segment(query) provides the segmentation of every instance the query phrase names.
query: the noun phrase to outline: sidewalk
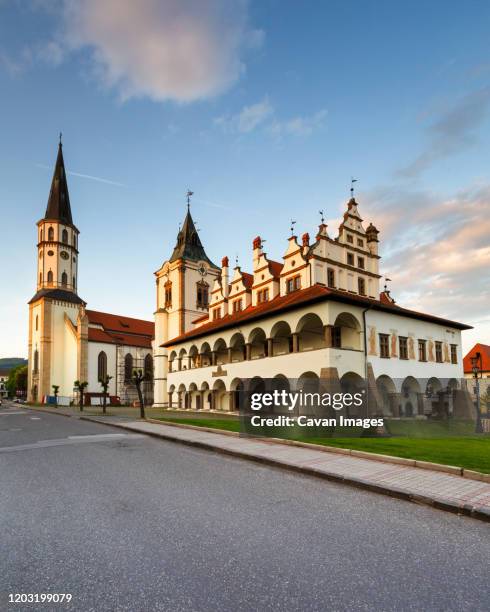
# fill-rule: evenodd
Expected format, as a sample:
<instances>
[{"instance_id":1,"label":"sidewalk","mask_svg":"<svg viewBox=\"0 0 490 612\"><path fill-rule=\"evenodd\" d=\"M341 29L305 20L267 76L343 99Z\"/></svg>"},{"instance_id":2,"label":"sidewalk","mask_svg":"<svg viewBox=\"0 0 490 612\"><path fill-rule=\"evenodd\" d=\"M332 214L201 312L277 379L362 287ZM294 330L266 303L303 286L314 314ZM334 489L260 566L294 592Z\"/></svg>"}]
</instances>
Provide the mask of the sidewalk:
<instances>
[{"instance_id":1,"label":"sidewalk","mask_svg":"<svg viewBox=\"0 0 490 612\"><path fill-rule=\"evenodd\" d=\"M278 441L241 437L231 432L217 432L187 425L165 424L158 422L131 420L126 418L79 415L82 419L106 424L168 440L228 454L296 471L304 474L344 483L407 500L490 522L490 483L440 471L445 467L419 462L420 467L406 465L408 460L372 456L368 459L352 455L350 451L342 449L314 448L310 445L299 446ZM56 411L46 410L51 413Z\"/></svg>"}]
</instances>

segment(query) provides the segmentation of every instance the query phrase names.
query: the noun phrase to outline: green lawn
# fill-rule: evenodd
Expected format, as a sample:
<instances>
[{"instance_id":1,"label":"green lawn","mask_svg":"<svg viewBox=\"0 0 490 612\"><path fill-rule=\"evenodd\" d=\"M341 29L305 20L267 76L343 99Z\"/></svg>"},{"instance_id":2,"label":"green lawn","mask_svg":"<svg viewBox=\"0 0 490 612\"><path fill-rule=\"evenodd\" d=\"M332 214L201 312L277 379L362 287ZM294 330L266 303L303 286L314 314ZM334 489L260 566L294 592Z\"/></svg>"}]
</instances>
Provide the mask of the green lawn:
<instances>
[{"instance_id":1,"label":"green lawn","mask_svg":"<svg viewBox=\"0 0 490 612\"><path fill-rule=\"evenodd\" d=\"M434 423L419 421L388 421L388 428L392 434L399 437L371 438L315 438L302 437L297 439L309 443L346 448L427 461L461 467L490 474L490 435L471 436L473 425L467 422L453 423ZM205 418L200 417L160 417L159 420L239 432L241 427L237 418ZM422 437L430 434L432 438Z\"/></svg>"}]
</instances>

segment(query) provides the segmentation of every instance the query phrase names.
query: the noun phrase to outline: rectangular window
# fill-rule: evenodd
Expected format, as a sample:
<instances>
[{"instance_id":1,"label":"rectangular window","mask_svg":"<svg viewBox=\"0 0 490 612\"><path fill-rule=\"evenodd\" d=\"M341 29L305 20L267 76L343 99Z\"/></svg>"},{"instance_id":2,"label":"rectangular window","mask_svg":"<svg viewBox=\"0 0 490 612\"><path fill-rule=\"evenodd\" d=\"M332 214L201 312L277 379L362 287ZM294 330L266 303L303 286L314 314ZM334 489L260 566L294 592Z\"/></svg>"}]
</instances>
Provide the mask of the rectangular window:
<instances>
[{"instance_id":1,"label":"rectangular window","mask_svg":"<svg viewBox=\"0 0 490 612\"><path fill-rule=\"evenodd\" d=\"M365 283L365 279L361 278L358 278L358 290L359 294L365 296L366 294Z\"/></svg>"},{"instance_id":2,"label":"rectangular window","mask_svg":"<svg viewBox=\"0 0 490 612\"><path fill-rule=\"evenodd\" d=\"M217 308L213 310L213 320L218 320L220 317L220 308Z\"/></svg>"},{"instance_id":3,"label":"rectangular window","mask_svg":"<svg viewBox=\"0 0 490 612\"><path fill-rule=\"evenodd\" d=\"M443 362L442 342L436 340L435 344L436 362L441 363Z\"/></svg>"},{"instance_id":4,"label":"rectangular window","mask_svg":"<svg viewBox=\"0 0 490 612\"><path fill-rule=\"evenodd\" d=\"M335 288L335 272L333 269L329 268L327 270L327 279L328 287L333 288Z\"/></svg>"},{"instance_id":5,"label":"rectangular window","mask_svg":"<svg viewBox=\"0 0 490 612\"><path fill-rule=\"evenodd\" d=\"M240 298L239 300L235 300L233 303L233 313L236 313L241 311L242 309L242 301Z\"/></svg>"},{"instance_id":6,"label":"rectangular window","mask_svg":"<svg viewBox=\"0 0 490 612\"><path fill-rule=\"evenodd\" d=\"M399 339L399 355L400 359L408 359L408 339L409 338L400 336Z\"/></svg>"},{"instance_id":7,"label":"rectangular window","mask_svg":"<svg viewBox=\"0 0 490 612\"><path fill-rule=\"evenodd\" d=\"M427 361L426 345L426 341L424 340L420 340L419 338L418 342L419 360L419 361L423 362Z\"/></svg>"},{"instance_id":8,"label":"rectangular window","mask_svg":"<svg viewBox=\"0 0 490 612\"><path fill-rule=\"evenodd\" d=\"M337 348L341 348L341 327L339 326L335 326L333 327L332 328L332 347Z\"/></svg>"},{"instance_id":9,"label":"rectangular window","mask_svg":"<svg viewBox=\"0 0 490 612\"><path fill-rule=\"evenodd\" d=\"M301 281L300 276L296 276L287 280L286 285L287 294L288 293L290 293L299 289L300 289L301 285Z\"/></svg>"},{"instance_id":10,"label":"rectangular window","mask_svg":"<svg viewBox=\"0 0 490 612\"><path fill-rule=\"evenodd\" d=\"M362 248L364 247L364 243L362 239L358 238L357 241L357 246Z\"/></svg>"},{"instance_id":11,"label":"rectangular window","mask_svg":"<svg viewBox=\"0 0 490 612\"><path fill-rule=\"evenodd\" d=\"M380 356L382 358L388 358L390 357L389 348L389 335L387 334L379 334Z\"/></svg>"},{"instance_id":12,"label":"rectangular window","mask_svg":"<svg viewBox=\"0 0 490 612\"><path fill-rule=\"evenodd\" d=\"M260 303L267 302L269 299L269 289L262 289L257 292L257 302Z\"/></svg>"},{"instance_id":13,"label":"rectangular window","mask_svg":"<svg viewBox=\"0 0 490 612\"><path fill-rule=\"evenodd\" d=\"M347 253L347 264L353 266L354 266L354 255L351 253Z\"/></svg>"},{"instance_id":14,"label":"rectangular window","mask_svg":"<svg viewBox=\"0 0 490 612\"><path fill-rule=\"evenodd\" d=\"M364 257L358 257L358 267L364 269L365 267L365 262Z\"/></svg>"},{"instance_id":15,"label":"rectangular window","mask_svg":"<svg viewBox=\"0 0 490 612\"><path fill-rule=\"evenodd\" d=\"M208 305L208 286L202 283L198 283L197 286L197 307L200 308L206 308Z\"/></svg>"},{"instance_id":16,"label":"rectangular window","mask_svg":"<svg viewBox=\"0 0 490 612\"><path fill-rule=\"evenodd\" d=\"M169 309L172 305L172 284L168 282L165 286L164 297L164 307Z\"/></svg>"},{"instance_id":17,"label":"rectangular window","mask_svg":"<svg viewBox=\"0 0 490 612\"><path fill-rule=\"evenodd\" d=\"M353 236L349 234L347 234L346 238L348 243L353 244L354 240L353 241Z\"/></svg>"},{"instance_id":18,"label":"rectangular window","mask_svg":"<svg viewBox=\"0 0 490 612\"><path fill-rule=\"evenodd\" d=\"M457 356L457 345L453 344L450 345L451 353L451 362L452 364L456 364L458 363Z\"/></svg>"}]
</instances>

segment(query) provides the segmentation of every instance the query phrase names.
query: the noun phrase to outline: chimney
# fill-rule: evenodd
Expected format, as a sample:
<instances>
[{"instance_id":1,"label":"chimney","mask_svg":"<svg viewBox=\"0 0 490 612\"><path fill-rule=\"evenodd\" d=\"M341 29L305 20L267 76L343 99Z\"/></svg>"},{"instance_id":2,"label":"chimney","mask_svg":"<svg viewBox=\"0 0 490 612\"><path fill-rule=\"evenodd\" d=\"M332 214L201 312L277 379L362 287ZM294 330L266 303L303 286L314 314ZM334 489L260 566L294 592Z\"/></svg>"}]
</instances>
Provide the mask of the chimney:
<instances>
[{"instance_id":1,"label":"chimney","mask_svg":"<svg viewBox=\"0 0 490 612\"><path fill-rule=\"evenodd\" d=\"M225 256L222 260L221 283L223 296L226 298L228 297L229 285L229 259Z\"/></svg>"},{"instance_id":2,"label":"chimney","mask_svg":"<svg viewBox=\"0 0 490 612\"><path fill-rule=\"evenodd\" d=\"M253 241L253 267L254 271L257 267L259 261L262 254L262 240L260 236L257 236Z\"/></svg>"}]
</instances>

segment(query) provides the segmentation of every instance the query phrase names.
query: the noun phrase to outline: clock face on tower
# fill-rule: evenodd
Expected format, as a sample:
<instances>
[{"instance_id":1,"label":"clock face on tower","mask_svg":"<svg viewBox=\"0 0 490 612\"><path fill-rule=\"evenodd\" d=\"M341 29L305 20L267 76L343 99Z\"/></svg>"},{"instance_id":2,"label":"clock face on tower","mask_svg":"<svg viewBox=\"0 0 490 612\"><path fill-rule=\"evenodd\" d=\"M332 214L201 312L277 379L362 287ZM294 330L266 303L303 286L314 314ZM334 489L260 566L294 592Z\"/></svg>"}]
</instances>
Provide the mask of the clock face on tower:
<instances>
[{"instance_id":1,"label":"clock face on tower","mask_svg":"<svg viewBox=\"0 0 490 612\"><path fill-rule=\"evenodd\" d=\"M203 277L206 276L207 272L207 269L204 264L201 264L199 268L198 269L199 274Z\"/></svg>"},{"instance_id":2,"label":"clock face on tower","mask_svg":"<svg viewBox=\"0 0 490 612\"><path fill-rule=\"evenodd\" d=\"M60 254L61 258L65 260L67 260L69 258L69 254L65 251L62 251Z\"/></svg>"}]
</instances>

